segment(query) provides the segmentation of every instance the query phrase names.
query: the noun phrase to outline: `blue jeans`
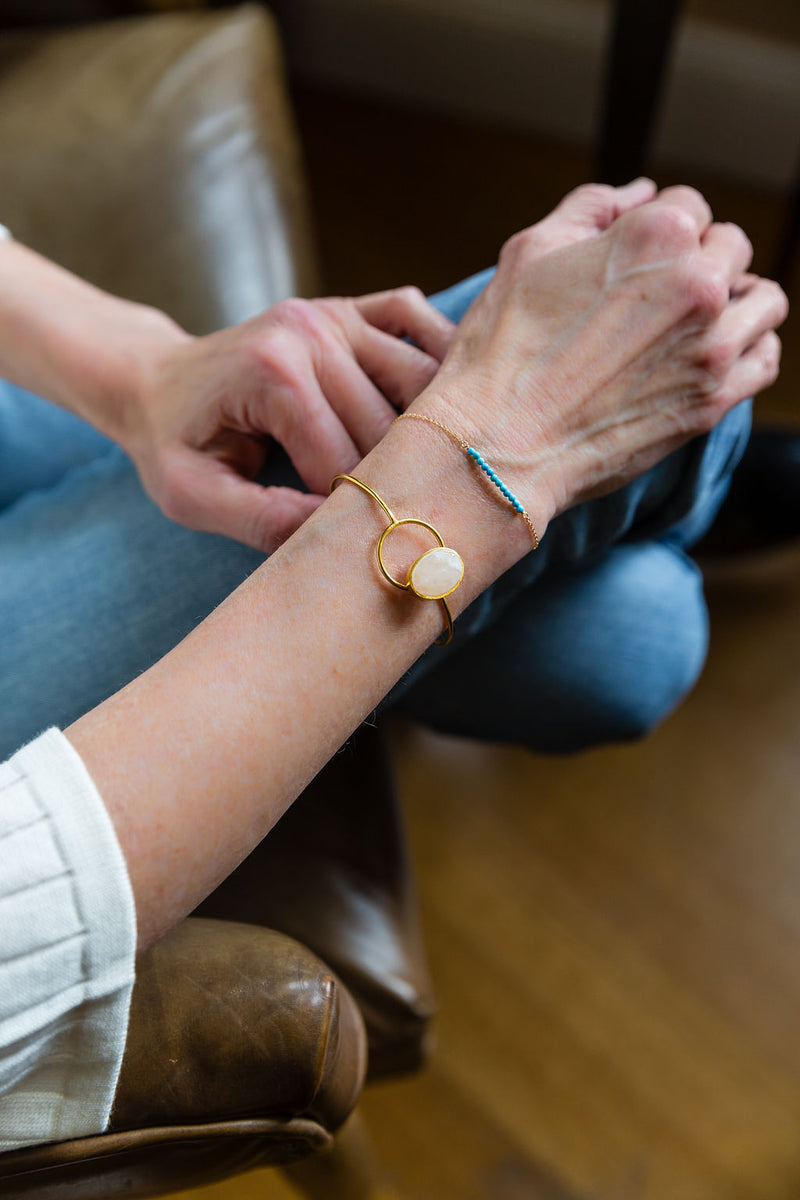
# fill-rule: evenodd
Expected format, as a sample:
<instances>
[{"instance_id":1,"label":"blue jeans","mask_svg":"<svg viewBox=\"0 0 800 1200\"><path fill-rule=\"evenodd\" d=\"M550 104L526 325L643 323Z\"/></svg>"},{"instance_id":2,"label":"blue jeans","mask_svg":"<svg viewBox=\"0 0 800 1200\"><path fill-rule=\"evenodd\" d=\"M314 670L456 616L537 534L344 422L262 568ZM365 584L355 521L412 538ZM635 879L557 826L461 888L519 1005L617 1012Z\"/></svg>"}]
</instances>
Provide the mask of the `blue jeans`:
<instances>
[{"instance_id":1,"label":"blue jeans","mask_svg":"<svg viewBox=\"0 0 800 1200\"><path fill-rule=\"evenodd\" d=\"M445 732L521 743L543 752L560 752L641 735L671 710L692 686L705 661L707 620L700 575L684 551L711 524L748 437L751 410L743 404L712 433L677 452L641 478L609 496L576 507L552 522L540 547L504 575L460 617L451 646L429 650L386 699L388 704ZM138 675L179 641L263 561L259 552L214 535L194 532L168 521L142 491L134 466L120 449L77 418L0 380L0 759L51 723L64 727ZM492 273L484 272L433 299L440 309L457 321ZM264 480L292 482L292 467L276 458L268 465Z\"/></svg>"}]
</instances>

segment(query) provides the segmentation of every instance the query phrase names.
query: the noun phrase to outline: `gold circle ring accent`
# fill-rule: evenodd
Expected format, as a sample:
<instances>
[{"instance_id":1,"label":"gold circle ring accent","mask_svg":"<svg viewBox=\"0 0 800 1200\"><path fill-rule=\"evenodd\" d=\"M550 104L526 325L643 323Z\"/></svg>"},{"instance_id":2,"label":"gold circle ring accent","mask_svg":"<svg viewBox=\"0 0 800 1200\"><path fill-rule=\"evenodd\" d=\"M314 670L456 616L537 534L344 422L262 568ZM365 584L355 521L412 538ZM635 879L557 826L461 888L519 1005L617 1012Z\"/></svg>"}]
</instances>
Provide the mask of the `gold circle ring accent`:
<instances>
[{"instance_id":1,"label":"gold circle ring accent","mask_svg":"<svg viewBox=\"0 0 800 1200\"><path fill-rule=\"evenodd\" d=\"M386 582L400 590L409 591L420 599L428 599L416 592L410 580L410 574L419 559L410 568L408 581L404 582L393 577L383 562L383 547L387 537L393 530L402 525L418 525L428 530L435 538L439 549L447 549L446 544L437 530L429 523L420 518L397 518L385 501L371 488L352 475L341 473L333 477L330 487L331 493L339 482L344 481L351 483L377 502L389 520L389 524L380 537L377 548L377 560L379 569ZM445 622L445 628L435 644L440 645L447 645L453 636L453 619L445 597L438 598ZM460 585L463 574L462 570L462 577L451 591Z\"/></svg>"},{"instance_id":2,"label":"gold circle ring accent","mask_svg":"<svg viewBox=\"0 0 800 1200\"><path fill-rule=\"evenodd\" d=\"M394 518L382 533L379 539L377 547L377 558L380 571L386 580L399 589L414 591L410 579L405 582L400 581L391 575L383 560L383 549L387 536L398 528L405 525L416 525L427 529L436 539L438 543L438 548L446 548L442 537L434 527L422 519L416 518ZM412 571L418 560L411 567Z\"/></svg>"}]
</instances>

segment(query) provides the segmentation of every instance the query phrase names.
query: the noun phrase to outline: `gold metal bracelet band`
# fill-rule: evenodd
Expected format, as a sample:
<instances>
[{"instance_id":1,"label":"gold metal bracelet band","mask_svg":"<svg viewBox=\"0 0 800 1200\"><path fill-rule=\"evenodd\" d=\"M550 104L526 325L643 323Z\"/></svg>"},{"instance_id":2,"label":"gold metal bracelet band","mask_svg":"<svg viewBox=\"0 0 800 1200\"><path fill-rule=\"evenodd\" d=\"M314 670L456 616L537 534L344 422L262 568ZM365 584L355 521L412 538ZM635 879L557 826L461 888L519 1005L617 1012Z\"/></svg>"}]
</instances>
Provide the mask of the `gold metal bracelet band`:
<instances>
[{"instance_id":1,"label":"gold metal bracelet band","mask_svg":"<svg viewBox=\"0 0 800 1200\"><path fill-rule=\"evenodd\" d=\"M352 475L338 473L331 481L331 493L340 481L349 482L371 497L381 508L390 522L381 534L377 544L376 553L378 567L383 578L391 585L400 590L411 592L418 599L439 601L445 621L445 631L436 640L436 645L446 645L451 640L453 633L453 619L446 598L460 586L464 575L464 564L458 552L447 546L436 528L424 519L413 517L398 518L381 497L370 487ZM390 534L402 526L418 526L430 532L439 544L416 559L410 567L405 581L394 577L385 565L383 554L386 541Z\"/></svg>"},{"instance_id":2,"label":"gold metal bracelet band","mask_svg":"<svg viewBox=\"0 0 800 1200\"><path fill-rule=\"evenodd\" d=\"M465 453L483 473L491 484L500 492L516 513L522 517L528 527L534 550L538 549L539 543L538 534L530 517L522 504L504 483L479 451L468 443L457 433L439 421L419 413L406 412L399 415L395 420L411 419L423 422L439 429L456 441Z\"/></svg>"}]
</instances>

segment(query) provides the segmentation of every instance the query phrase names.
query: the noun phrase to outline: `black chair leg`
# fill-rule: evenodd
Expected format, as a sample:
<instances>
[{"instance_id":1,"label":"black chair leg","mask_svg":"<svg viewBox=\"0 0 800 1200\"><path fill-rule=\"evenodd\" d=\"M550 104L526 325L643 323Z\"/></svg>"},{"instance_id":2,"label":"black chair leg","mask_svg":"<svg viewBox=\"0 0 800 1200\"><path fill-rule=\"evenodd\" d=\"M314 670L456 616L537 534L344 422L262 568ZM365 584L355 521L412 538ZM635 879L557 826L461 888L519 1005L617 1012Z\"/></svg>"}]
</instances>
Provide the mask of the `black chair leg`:
<instances>
[{"instance_id":1,"label":"black chair leg","mask_svg":"<svg viewBox=\"0 0 800 1200\"><path fill-rule=\"evenodd\" d=\"M665 70L683 0L615 0L611 37L607 55L598 146L596 176L600 181L616 185L625 183L643 173L647 159L650 139L658 109Z\"/></svg>"}]
</instances>

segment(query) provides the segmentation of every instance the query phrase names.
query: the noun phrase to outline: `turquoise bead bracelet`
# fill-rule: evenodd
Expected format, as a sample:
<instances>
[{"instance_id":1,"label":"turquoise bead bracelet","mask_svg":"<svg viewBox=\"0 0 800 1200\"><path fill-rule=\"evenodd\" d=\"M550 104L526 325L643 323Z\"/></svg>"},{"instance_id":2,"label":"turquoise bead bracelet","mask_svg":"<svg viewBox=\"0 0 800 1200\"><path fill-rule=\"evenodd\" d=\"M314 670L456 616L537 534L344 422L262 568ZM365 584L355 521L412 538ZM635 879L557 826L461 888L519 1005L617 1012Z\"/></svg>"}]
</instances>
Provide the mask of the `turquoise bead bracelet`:
<instances>
[{"instance_id":1,"label":"turquoise bead bracelet","mask_svg":"<svg viewBox=\"0 0 800 1200\"><path fill-rule=\"evenodd\" d=\"M396 420L407 419L414 419L436 427L444 432L459 444L467 455L485 475L492 484L508 502L515 512L521 516L528 526L534 549L538 549L539 541L537 532L529 515L520 501L501 479L479 451L470 445L456 433L442 423L418 413L407 412L400 415Z\"/></svg>"},{"instance_id":2,"label":"turquoise bead bracelet","mask_svg":"<svg viewBox=\"0 0 800 1200\"><path fill-rule=\"evenodd\" d=\"M524 507L514 495L506 486L495 472L489 465L480 453L473 447L467 446L466 453L472 458L491 481L509 501L514 509L521 515L525 513Z\"/></svg>"}]
</instances>

